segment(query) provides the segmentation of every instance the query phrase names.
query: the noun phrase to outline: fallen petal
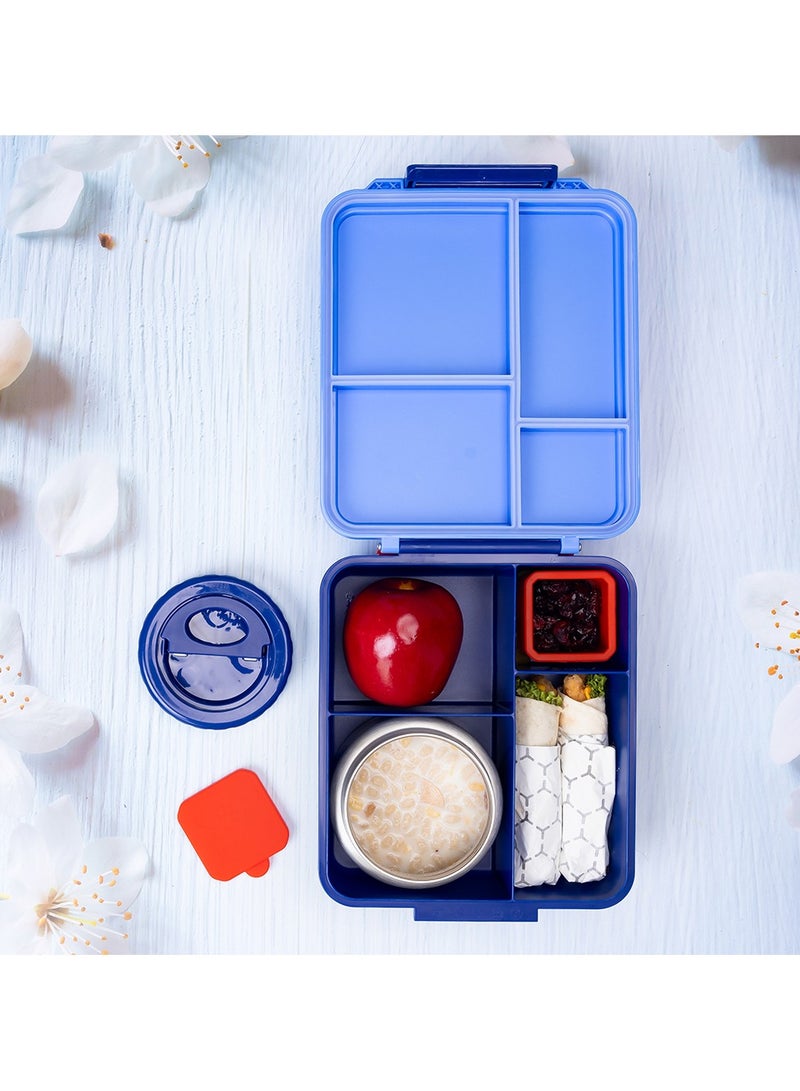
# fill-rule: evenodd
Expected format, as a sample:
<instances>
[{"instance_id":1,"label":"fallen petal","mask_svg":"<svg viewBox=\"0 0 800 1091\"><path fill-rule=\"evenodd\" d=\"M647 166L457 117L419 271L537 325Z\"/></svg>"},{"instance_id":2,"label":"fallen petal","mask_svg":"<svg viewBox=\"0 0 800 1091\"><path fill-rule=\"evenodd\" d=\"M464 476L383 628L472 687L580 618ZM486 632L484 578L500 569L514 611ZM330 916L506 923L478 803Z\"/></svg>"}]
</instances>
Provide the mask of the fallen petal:
<instances>
[{"instance_id":1,"label":"fallen petal","mask_svg":"<svg viewBox=\"0 0 800 1091\"><path fill-rule=\"evenodd\" d=\"M499 138L502 149L510 162L537 164L555 164L560 172L572 166L575 162L573 153L567 140L562 137L522 136L505 136Z\"/></svg>"},{"instance_id":2,"label":"fallen petal","mask_svg":"<svg viewBox=\"0 0 800 1091\"><path fill-rule=\"evenodd\" d=\"M34 797L34 783L32 775L23 762L18 752L0 741L0 813L8 817L19 818L29 813L33 805Z\"/></svg>"},{"instance_id":3,"label":"fallen petal","mask_svg":"<svg viewBox=\"0 0 800 1091\"><path fill-rule=\"evenodd\" d=\"M46 154L62 166L75 171L95 171L105 169L113 164L119 156L133 151L141 144L142 136L56 136L49 141Z\"/></svg>"},{"instance_id":4,"label":"fallen petal","mask_svg":"<svg viewBox=\"0 0 800 1091\"><path fill-rule=\"evenodd\" d=\"M0 686L8 677L17 680L22 677L23 652L23 635L18 612L12 607L6 604L0 604Z\"/></svg>"},{"instance_id":5,"label":"fallen petal","mask_svg":"<svg viewBox=\"0 0 800 1091\"><path fill-rule=\"evenodd\" d=\"M131 161L131 181L136 191L151 210L161 215L172 217L180 215L188 208L196 194L207 185L210 175L210 158L197 151L186 151L183 167L160 137L147 140L134 154Z\"/></svg>"},{"instance_id":6,"label":"fallen petal","mask_svg":"<svg viewBox=\"0 0 800 1091\"><path fill-rule=\"evenodd\" d=\"M82 455L58 468L46 481L39 493L36 514L38 529L58 557L91 549L107 536L116 522L119 503L117 474L115 466L105 457L93 455Z\"/></svg>"},{"instance_id":7,"label":"fallen petal","mask_svg":"<svg viewBox=\"0 0 800 1091\"><path fill-rule=\"evenodd\" d=\"M84 183L82 174L65 168L48 156L39 156L26 160L21 164L15 184L11 191L6 216L6 224L10 232L18 235L57 230L66 225L82 192Z\"/></svg>"},{"instance_id":8,"label":"fallen petal","mask_svg":"<svg viewBox=\"0 0 800 1091\"><path fill-rule=\"evenodd\" d=\"M0 690L0 740L22 753L47 753L61 748L88 731L94 723L94 716L88 709L65 704L46 695L33 686L2 683Z\"/></svg>"},{"instance_id":9,"label":"fallen petal","mask_svg":"<svg viewBox=\"0 0 800 1091\"><path fill-rule=\"evenodd\" d=\"M747 136L735 135L719 135L714 137L715 140L723 150L730 152L735 151L747 138Z\"/></svg>"},{"instance_id":10,"label":"fallen petal","mask_svg":"<svg viewBox=\"0 0 800 1091\"><path fill-rule=\"evenodd\" d=\"M778 706L775 713L769 751L771 759L778 764L785 764L792 761L800 755L800 685L795 685Z\"/></svg>"},{"instance_id":11,"label":"fallen petal","mask_svg":"<svg viewBox=\"0 0 800 1091\"><path fill-rule=\"evenodd\" d=\"M31 357L33 344L32 339L22 326L18 319L0 320L0 390L7 387L18 378L25 369Z\"/></svg>"}]
</instances>

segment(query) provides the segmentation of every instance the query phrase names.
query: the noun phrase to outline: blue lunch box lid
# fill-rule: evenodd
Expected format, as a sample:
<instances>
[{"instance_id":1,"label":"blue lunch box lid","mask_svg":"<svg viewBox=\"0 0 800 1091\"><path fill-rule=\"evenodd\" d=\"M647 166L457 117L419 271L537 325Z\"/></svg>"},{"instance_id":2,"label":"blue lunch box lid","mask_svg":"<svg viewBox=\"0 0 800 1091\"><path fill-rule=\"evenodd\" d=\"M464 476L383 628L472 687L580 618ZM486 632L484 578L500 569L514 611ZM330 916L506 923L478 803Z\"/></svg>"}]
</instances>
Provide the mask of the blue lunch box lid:
<instances>
[{"instance_id":1,"label":"blue lunch box lid","mask_svg":"<svg viewBox=\"0 0 800 1091\"><path fill-rule=\"evenodd\" d=\"M577 551L579 539L616 537L633 523L639 508L638 363L636 218L629 204L615 192L590 188L580 178L558 179L554 166L413 167L403 179L378 179L367 189L342 193L327 206L322 219L322 506L329 523L347 538L380 538L392 552L400 541L476 539L502 550L516 540L554 540L566 551Z\"/></svg>"}]
</instances>

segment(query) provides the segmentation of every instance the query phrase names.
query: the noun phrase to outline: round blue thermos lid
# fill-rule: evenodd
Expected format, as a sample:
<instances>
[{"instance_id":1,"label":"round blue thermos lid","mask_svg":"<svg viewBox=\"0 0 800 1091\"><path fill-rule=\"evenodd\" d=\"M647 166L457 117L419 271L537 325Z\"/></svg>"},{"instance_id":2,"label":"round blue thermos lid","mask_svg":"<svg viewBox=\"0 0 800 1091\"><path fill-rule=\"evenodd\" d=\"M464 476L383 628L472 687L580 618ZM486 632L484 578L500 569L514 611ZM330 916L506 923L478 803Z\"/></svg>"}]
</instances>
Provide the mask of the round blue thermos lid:
<instances>
[{"instance_id":1,"label":"round blue thermos lid","mask_svg":"<svg viewBox=\"0 0 800 1091\"><path fill-rule=\"evenodd\" d=\"M139 664L143 679L154 700L169 714L192 726L221 730L240 725L262 714L280 695L291 669L292 646L289 628L279 608L263 591L246 581L225 576L210 575L188 580L172 588L156 602L146 617L139 640Z\"/></svg>"}]
</instances>

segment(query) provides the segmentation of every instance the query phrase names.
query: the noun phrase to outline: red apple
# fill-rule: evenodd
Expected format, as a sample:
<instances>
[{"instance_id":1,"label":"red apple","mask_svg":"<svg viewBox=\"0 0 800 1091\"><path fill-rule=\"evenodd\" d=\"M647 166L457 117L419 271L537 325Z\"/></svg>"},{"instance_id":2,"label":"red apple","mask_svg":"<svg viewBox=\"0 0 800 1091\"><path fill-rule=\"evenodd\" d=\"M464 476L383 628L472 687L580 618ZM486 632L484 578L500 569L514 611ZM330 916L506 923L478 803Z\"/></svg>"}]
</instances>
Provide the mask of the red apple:
<instances>
[{"instance_id":1,"label":"red apple","mask_svg":"<svg viewBox=\"0 0 800 1091\"><path fill-rule=\"evenodd\" d=\"M353 680L364 695L377 702L398 707L408 707L431 702L443 690L457 659L463 635L463 620L459 606L451 593L439 585L421 579L385 578L372 583L354 597L345 616L343 635L345 659Z\"/></svg>"}]
</instances>

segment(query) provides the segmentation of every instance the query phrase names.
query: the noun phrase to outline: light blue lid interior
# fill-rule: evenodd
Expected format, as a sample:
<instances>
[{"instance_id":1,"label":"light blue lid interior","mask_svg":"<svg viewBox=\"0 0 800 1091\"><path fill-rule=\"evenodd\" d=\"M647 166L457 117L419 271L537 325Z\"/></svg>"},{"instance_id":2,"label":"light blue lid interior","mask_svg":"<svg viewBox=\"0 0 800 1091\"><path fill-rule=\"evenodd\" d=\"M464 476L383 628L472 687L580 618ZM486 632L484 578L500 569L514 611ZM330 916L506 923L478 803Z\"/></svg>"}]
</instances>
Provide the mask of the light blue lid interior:
<instances>
[{"instance_id":1,"label":"light blue lid interior","mask_svg":"<svg viewBox=\"0 0 800 1091\"><path fill-rule=\"evenodd\" d=\"M338 531L350 537L493 538L613 537L633 523L639 505L637 377L636 226L631 207L615 193L585 188L532 191L359 191L341 195L327 208L323 221L323 509Z\"/></svg>"}]
</instances>

